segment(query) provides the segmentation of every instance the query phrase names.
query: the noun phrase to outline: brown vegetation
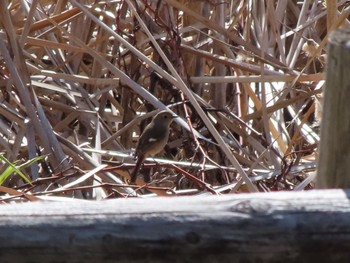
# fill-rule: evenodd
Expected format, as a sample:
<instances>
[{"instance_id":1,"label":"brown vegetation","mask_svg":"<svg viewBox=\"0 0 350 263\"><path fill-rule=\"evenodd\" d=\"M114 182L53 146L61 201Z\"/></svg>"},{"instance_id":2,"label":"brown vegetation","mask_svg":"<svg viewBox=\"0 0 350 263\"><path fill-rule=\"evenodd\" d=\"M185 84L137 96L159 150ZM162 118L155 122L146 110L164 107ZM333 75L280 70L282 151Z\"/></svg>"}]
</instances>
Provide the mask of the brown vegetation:
<instances>
[{"instance_id":1,"label":"brown vegetation","mask_svg":"<svg viewBox=\"0 0 350 263\"><path fill-rule=\"evenodd\" d=\"M299 190L312 188L318 140L319 101L324 78L327 33L347 23L348 9L346 1L298 1L294 0L226 1L143 0L103 1L53 0L37 1L0 1L0 114L1 152L11 163L28 161L38 156L47 156L23 171L33 183L28 184L18 175L9 176L1 186L3 200L31 199L61 199L65 197L100 199L131 196L148 193L159 195L214 194L255 191ZM136 187L126 184L134 165L131 149L135 148L138 136L155 110L167 107L182 118L173 123L169 142L157 162L146 162L142 173L151 172L152 182L146 185L140 175Z\"/></svg>"}]
</instances>

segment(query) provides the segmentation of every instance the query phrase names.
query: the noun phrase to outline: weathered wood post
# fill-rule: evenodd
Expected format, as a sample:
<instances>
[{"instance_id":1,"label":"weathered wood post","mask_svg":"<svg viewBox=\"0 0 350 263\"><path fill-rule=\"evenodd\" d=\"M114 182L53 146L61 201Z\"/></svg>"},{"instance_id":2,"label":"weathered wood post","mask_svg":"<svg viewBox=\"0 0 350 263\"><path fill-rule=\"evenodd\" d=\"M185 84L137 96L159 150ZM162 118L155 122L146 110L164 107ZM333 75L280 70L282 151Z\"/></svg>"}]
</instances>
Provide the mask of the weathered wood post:
<instances>
[{"instance_id":1,"label":"weathered wood post","mask_svg":"<svg viewBox=\"0 0 350 263\"><path fill-rule=\"evenodd\" d=\"M46 202L36 202L6 205L0 205L0 263L20 262L71 263L180 263L184 262L199 263L236 263L240 262L251 263L267 263L350 262L350 205L349 200L350 190L331 190L246 194L217 196L138 198L98 201Z\"/></svg>"},{"instance_id":2,"label":"weathered wood post","mask_svg":"<svg viewBox=\"0 0 350 263\"><path fill-rule=\"evenodd\" d=\"M350 188L350 29L341 29L332 33L329 39L328 48L328 56L326 80L326 85L324 93L324 100L323 113L321 127L321 137L319 149L317 186L320 188Z\"/></svg>"}]
</instances>

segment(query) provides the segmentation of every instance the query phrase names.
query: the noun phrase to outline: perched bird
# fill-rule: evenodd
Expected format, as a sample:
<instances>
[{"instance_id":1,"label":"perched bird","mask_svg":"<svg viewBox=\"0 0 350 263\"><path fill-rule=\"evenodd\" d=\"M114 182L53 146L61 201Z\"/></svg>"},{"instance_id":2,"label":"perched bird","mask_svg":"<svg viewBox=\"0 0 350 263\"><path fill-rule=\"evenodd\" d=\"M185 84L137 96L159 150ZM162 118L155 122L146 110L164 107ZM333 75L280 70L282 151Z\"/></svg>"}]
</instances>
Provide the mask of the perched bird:
<instances>
[{"instance_id":1,"label":"perched bird","mask_svg":"<svg viewBox=\"0 0 350 263\"><path fill-rule=\"evenodd\" d=\"M135 183L137 176L139 170L146 157L153 156L160 152L164 148L167 143L169 135L169 127L175 116L167 110L163 110L158 113L146 127L140 137L136 149L135 156L137 156L137 162L135 167L132 173L130 183Z\"/></svg>"}]
</instances>

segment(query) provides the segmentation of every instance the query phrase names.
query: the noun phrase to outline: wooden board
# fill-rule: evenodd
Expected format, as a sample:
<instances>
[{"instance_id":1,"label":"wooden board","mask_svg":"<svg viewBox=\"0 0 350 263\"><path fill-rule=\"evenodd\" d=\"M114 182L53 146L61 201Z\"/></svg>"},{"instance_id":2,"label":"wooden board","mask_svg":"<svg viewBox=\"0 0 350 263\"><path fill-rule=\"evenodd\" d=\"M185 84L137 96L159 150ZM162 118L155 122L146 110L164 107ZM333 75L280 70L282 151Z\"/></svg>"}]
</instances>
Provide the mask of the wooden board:
<instances>
[{"instance_id":1,"label":"wooden board","mask_svg":"<svg viewBox=\"0 0 350 263\"><path fill-rule=\"evenodd\" d=\"M287 192L215 196L160 198L138 198L103 201L45 202L35 202L0 206L0 262L187 262L343 262L350 258L350 212L349 191L335 190L320 190L305 192Z\"/></svg>"}]
</instances>

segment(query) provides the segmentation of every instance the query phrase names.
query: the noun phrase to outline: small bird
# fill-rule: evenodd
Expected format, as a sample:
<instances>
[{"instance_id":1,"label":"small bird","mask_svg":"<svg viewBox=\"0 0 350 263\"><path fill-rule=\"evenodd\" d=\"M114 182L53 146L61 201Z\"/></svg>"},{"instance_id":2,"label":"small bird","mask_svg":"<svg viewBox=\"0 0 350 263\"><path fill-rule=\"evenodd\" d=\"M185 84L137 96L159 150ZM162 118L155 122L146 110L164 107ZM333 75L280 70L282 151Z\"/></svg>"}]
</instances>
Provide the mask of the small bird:
<instances>
[{"instance_id":1,"label":"small bird","mask_svg":"<svg viewBox=\"0 0 350 263\"><path fill-rule=\"evenodd\" d=\"M139 170L143 162L146 157L153 156L160 152L164 148L167 143L169 136L169 127L174 118L178 117L173 115L169 111L163 110L158 113L146 127L140 137L136 149L135 156L137 156L137 162L135 167L132 173L130 183L135 183L137 176Z\"/></svg>"}]
</instances>

